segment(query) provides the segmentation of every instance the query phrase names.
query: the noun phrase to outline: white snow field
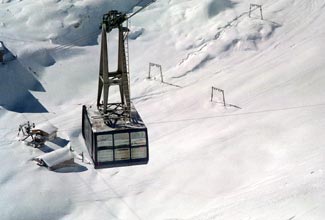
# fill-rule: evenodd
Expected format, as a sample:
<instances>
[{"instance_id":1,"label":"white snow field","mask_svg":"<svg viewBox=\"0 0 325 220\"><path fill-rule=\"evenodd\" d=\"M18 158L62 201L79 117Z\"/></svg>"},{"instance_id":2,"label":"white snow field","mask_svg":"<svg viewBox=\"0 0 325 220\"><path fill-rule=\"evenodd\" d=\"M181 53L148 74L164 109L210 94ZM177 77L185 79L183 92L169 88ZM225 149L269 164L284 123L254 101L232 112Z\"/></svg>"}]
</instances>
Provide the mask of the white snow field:
<instances>
[{"instance_id":1,"label":"white snow field","mask_svg":"<svg viewBox=\"0 0 325 220\"><path fill-rule=\"evenodd\" d=\"M148 165L95 170L92 165L75 158L75 166L52 171L36 165L32 159L54 149L63 148L68 140L77 153L86 152L81 132L81 108L83 104L94 104L97 93L100 33L99 26L102 14L112 9L127 10L139 1L133 0L41 0L1 0L0 5L0 40L19 58L0 66L0 220L49 220L94 219L153 220L325 220L325 50L325 1L319 0L158 0L130 20L130 50L131 94L133 102L148 128L149 138L150 159ZM47 143L45 148L36 149L16 140L18 125L28 120L37 123L48 121L58 128L59 143ZM158 72L153 72L153 79L147 79L149 62L162 64L165 83L161 83ZM211 86L223 89L227 103L240 107L223 106L218 95L210 102ZM262 4L264 20L260 19L259 10L255 10L249 19L248 14L250 3ZM111 47L110 62L116 61L116 35L112 34L109 41Z\"/></svg>"}]
</instances>

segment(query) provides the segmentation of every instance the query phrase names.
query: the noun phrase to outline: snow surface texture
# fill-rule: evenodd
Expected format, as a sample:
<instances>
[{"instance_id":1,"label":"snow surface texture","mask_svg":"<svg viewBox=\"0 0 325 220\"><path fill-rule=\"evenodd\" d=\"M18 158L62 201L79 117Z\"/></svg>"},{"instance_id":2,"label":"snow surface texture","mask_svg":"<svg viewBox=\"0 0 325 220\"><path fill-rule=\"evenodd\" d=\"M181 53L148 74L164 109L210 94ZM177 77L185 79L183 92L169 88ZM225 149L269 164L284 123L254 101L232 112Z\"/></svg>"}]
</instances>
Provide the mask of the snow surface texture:
<instances>
[{"instance_id":1,"label":"snow surface texture","mask_svg":"<svg viewBox=\"0 0 325 220\"><path fill-rule=\"evenodd\" d=\"M70 0L19 1L1 0L0 5L0 38L12 52L18 55L18 60L0 66L0 112L1 128L0 151L0 205L1 219L11 220L26 219L35 220L40 219L137 219L210 220L214 219L269 220L323 220L325 216L324 154L325 104L325 61L325 2L321 0L250 0L168 0L159 0L131 19L130 58L132 100L149 129L150 161L148 165L131 167L96 170L90 165L77 163L86 168L53 172L35 165L31 159L43 154L42 150L31 148L15 140L18 124L28 120L38 123L48 120L59 129L58 136L70 141L72 147L79 153L86 151L80 132L81 104L93 104L96 98L99 56L99 24L103 13L113 8L126 10L138 1ZM211 86L224 89L227 103L237 105L240 109L210 101ZM153 80L147 80L149 62L162 64L165 83L159 83L159 72L153 72ZM258 9L248 18L249 3L263 4L264 20L260 20ZM114 53L117 46L111 44L110 49ZM110 62L116 61L116 56L110 56ZM114 42L116 35L112 34L110 42ZM55 147L48 143L47 150Z\"/></svg>"}]
</instances>

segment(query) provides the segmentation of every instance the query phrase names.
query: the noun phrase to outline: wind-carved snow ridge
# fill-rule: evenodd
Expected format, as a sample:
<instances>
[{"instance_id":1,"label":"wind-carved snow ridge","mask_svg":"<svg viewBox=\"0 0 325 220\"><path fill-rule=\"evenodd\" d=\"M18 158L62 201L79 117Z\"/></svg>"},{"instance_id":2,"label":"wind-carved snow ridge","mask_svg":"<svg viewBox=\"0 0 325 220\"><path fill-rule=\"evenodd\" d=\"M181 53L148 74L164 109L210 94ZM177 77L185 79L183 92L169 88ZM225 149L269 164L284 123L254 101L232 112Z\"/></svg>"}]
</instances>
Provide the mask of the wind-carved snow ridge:
<instances>
[{"instance_id":1,"label":"wind-carved snow ridge","mask_svg":"<svg viewBox=\"0 0 325 220\"><path fill-rule=\"evenodd\" d=\"M28 48L28 49L23 52L22 51L22 56L19 58L21 59L25 62L23 63L28 63L28 67L30 68L37 74L35 71L40 69L40 70L46 67L49 67L55 64L56 62L55 58L53 57L48 49L42 48Z\"/></svg>"},{"instance_id":2,"label":"wind-carved snow ridge","mask_svg":"<svg viewBox=\"0 0 325 220\"><path fill-rule=\"evenodd\" d=\"M217 27L215 35L213 38L199 39L199 43L196 47L191 45L189 50L190 52L179 63L174 71L179 73L174 76L174 78L179 78L204 66L208 62L216 58L222 59L222 58L231 54L237 51L243 51L258 50L258 45L260 42L268 40L280 25L272 21L249 18L247 11L229 22L225 25Z\"/></svg>"},{"instance_id":3,"label":"wind-carved snow ridge","mask_svg":"<svg viewBox=\"0 0 325 220\"><path fill-rule=\"evenodd\" d=\"M81 1L76 0L72 1L68 0L35 1L31 0L17 1L10 1L2 1L4 7L0 10L1 20L7 34L14 35L16 29L27 30L19 33L20 38L26 38L30 40L46 41L50 40L54 44L72 45L81 46L97 44L97 40L100 29L99 30L102 15L113 9L124 11L128 10L139 1L133 0L111 1L113 0ZM79 39L84 35L83 39ZM36 35L32 33L38 33Z\"/></svg>"}]
</instances>

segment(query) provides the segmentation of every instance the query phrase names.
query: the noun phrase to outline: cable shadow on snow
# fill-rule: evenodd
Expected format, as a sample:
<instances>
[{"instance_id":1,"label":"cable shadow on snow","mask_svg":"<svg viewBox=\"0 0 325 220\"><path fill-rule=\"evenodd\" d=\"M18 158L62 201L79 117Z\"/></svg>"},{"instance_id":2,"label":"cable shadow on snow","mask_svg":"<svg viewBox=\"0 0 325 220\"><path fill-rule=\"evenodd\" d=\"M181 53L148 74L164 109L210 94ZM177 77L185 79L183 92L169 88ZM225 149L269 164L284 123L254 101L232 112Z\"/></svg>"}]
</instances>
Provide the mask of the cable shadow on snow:
<instances>
[{"instance_id":1,"label":"cable shadow on snow","mask_svg":"<svg viewBox=\"0 0 325 220\"><path fill-rule=\"evenodd\" d=\"M162 84L164 84L175 87L179 88L183 88L183 87L176 84L174 84L167 82L162 82Z\"/></svg>"},{"instance_id":2,"label":"cable shadow on snow","mask_svg":"<svg viewBox=\"0 0 325 220\"><path fill-rule=\"evenodd\" d=\"M211 101L211 103L223 105L225 108L229 108L242 109L240 106L228 103L224 104L223 102L214 101Z\"/></svg>"},{"instance_id":3,"label":"cable shadow on snow","mask_svg":"<svg viewBox=\"0 0 325 220\"><path fill-rule=\"evenodd\" d=\"M161 83L162 84L175 87L179 88L183 88L183 87L174 83L166 82L164 78L164 80L160 79L160 80L155 77L150 77L152 78L147 78L147 80L149 80ZM170 77L173 78L177 78L175 77Z\"/></svg>"},{"instance_id":4,"label":"cable shadow on snow","mask_svg":"<svg viewBox=\"0 0 325 220\"><path fill-rule=\"evenodd\" d=\"M133 96L132 101L144 101L148 100L152 98L154 98L167 92L152 92L154 93L150 93L145 95L140 95L136 97L134 97Z\"/></svg>"},{"instance_id":5,"label":"cable shadow on snow","mask_svg":"<svg viewBox=\"0 0 325 220\"><path fill-rule=\"evenodd\" d=\"M38 99L34 97L31 91L45 92L45 90L41 83L34 77L32 73L21 64L18 60L14 60L3 65L0 65L0 106L10 111L21 113L43 113L48 112L46 108L40 103Z\"/></svg>"}]
</instances>

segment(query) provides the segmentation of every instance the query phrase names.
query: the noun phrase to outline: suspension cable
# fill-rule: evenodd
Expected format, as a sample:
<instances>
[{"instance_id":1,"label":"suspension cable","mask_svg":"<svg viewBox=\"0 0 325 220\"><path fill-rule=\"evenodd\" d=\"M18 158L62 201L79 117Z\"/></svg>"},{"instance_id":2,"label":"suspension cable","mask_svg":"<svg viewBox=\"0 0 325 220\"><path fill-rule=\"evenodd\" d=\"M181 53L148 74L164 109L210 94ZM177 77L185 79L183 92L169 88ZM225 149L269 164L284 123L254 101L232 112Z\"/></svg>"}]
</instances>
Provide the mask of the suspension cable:
<instances>
[{"instance_id":1,"label":"suspension cable","mask_svg":"<svg viewBox=\"0 0 325 220\"><path fill-rule=\"evenodd\" d=\"M151 4L157 0L152 0L149 2L144 6L126 18L129 19L137 14L143 10ZM139 2L137 3L139 4L144 1L146 0L142 0Z\"/></svg>"}]
</instances>

